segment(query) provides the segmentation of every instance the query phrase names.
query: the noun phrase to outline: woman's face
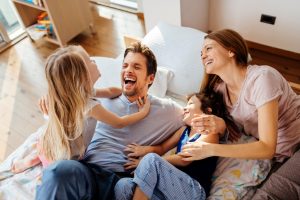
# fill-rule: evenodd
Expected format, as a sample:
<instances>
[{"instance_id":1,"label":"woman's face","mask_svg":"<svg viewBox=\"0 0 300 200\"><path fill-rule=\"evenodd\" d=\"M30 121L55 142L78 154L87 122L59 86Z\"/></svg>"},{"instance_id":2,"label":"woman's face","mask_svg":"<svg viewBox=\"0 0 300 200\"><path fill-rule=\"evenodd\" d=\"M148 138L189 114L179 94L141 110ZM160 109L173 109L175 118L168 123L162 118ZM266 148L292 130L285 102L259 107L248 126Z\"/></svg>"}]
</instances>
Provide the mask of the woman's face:
<instances>
[{"instance_id":1,"label":"woman's face","mask_svg":"<svg viewBox=\"0 0 300 200\"><path fill-rule=\"evenodd\" d=\"M191 121L193 118L195 113L196 114L201 114L203 113L201 109L201 103L198 98L194 95L189 100L187 104L184 108L184 111L183 120L187 125L191 126Z\"/></svg>"},{"instance_id":2,"label":"woman's face","mask_svg":"<svg viewBox=\"0 0 300 200\"><path fill-rule=\"evenodd\" d=\"M80 54L81 54L83 58L85 63L86 63L87 67L88 70L91 78L91 82L92 86L93 88L93 86L98 79L99 79L101 75L94 60L92 60L86 51L81 47L80 46L81 50L80 48Z\"/></svg>"},{"instance_id":3,"label":"woman's face","mask_svg":"<svg viewBox=\"0 0 300 200\"><path fill-rule=\"evenodd\" d=\"M224 65L225 66L230 62L233 55L230 51L223 48L220 44L213 40L207 38L207 39L204 40L204 43L201 54L202 62L205 69L206 73L211 74L215 74L220 75L224 69Z\"/></svg>"}]
</instances>

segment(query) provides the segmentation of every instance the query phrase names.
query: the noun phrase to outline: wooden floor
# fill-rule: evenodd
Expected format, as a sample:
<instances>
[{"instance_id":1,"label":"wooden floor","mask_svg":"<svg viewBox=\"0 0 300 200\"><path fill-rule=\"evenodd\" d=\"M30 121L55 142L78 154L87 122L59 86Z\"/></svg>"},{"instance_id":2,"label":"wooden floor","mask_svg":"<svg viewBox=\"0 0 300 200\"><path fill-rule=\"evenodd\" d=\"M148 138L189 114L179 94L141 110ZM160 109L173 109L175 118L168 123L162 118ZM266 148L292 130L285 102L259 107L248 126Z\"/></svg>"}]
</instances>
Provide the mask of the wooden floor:
<instances>
[{"instance_id":1,"label":"wooden floor","mask_svg":"<svg viewBox=\"0 0 300 200\"><path fill-rule=\"evenodd\" d=\"M44 122L42 115L38 108L37 104L38 98L46 92L46 84L44 76L44 62L48 55L52 53L58 46L42 40L32 43L27 37L15 45L0 54L0 162L19 146L29 135L37 130ZM101 6L95 5L92 7L95 24L96 35L91 35L88 30L69 43L77 44L81 44L91 56L96 56L117 57L120 53L124 51L125 47L123 40L123 35L130 35L142 38L145 34L144 23L134 14Z\"/></svg>"}]
</instances>

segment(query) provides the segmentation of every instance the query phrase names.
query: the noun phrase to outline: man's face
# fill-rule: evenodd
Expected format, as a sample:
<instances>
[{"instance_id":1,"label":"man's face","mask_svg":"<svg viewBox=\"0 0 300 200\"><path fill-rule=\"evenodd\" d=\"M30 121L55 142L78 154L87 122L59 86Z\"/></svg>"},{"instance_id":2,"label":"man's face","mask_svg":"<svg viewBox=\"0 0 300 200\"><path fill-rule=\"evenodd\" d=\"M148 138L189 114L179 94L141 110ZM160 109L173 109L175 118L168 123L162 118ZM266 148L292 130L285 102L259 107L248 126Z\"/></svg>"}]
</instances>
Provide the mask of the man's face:
<instances>
[{"instance_id":1,"label":"man's face","mask_svg":"<svg viewBox=\"0 0 300 200\"><path fill-rule=\"evenodd\" d=\"M134 101L139 97L143 97L147 95L148 89L148 85L152 83L154 79L154 75L152 74L148 76L147 75L147 66L146 57L143 55L139 53L135 53L129 52L124 59L122 67L121 75L121 79L123 94L126 95L129 100Z\"/></svg>"}]
</instances>

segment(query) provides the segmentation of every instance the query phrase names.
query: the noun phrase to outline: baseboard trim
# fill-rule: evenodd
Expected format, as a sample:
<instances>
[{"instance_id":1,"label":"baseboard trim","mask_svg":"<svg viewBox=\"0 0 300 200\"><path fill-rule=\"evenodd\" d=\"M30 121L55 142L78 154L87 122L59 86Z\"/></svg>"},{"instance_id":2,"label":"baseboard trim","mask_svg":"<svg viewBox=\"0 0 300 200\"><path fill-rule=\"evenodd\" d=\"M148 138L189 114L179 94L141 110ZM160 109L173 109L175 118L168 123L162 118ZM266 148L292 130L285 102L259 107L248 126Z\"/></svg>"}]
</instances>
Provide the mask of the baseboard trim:
<instances>
[{"instance_id":1,"label":"baseboard trim","mask_svg":"<svg viewBox=\"0 0 300 200\"><path fill-rule=\"evenodd\" d=\"M265 45L250 41L246 41L249 48L250 49L255 49L271 53L279 56L283 56L291 59L298 60L300 61L300 53L297 53L281 49L273 47L272 47Z\"/></svg>"}]
</instances>

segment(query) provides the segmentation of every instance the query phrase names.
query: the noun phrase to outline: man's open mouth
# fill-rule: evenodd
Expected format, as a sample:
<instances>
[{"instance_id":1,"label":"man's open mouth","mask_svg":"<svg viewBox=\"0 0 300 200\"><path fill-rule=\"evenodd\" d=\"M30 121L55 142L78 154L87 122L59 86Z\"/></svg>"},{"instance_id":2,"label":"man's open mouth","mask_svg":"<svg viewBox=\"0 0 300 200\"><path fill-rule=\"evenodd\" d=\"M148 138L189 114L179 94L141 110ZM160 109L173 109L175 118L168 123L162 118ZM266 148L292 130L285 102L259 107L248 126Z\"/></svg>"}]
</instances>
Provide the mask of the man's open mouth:
<instances>
[{"instance_id":1,"label":"man's open mouth","mask_svg":"<svg viewBox=\"0 0 300 200\"><path fill-rule=\"evenodd\" d=\"M135 85L136 81L134 78L129 77L125 77L124 80L124 84L125 88L129 89L130 88Z\"/></svg>"}]
</instances>

